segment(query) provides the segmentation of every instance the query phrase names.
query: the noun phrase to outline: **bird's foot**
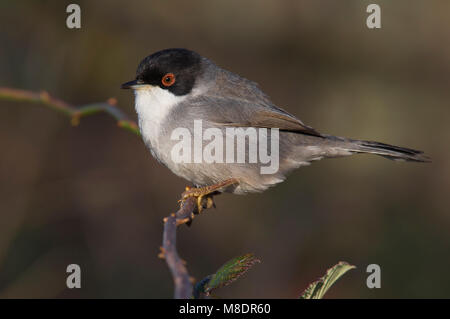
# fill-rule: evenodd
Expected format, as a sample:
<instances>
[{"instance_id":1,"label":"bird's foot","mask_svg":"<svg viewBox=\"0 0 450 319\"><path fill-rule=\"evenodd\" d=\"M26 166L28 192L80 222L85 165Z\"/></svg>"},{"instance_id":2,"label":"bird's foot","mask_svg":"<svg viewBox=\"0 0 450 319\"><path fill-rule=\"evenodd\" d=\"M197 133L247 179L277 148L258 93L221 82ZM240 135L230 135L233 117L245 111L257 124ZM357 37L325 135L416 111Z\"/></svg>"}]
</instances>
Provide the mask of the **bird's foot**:
<instances>
[{"instance_id":1,"label":"bird's foot","mask_svg":"<svg viewBox=\"0 0 450 319\"><path fill-rule=\"evenodd\" d=\"M215 207L215 204L213 200L213 196L219 193L228 187L234 185L238 184L237 179L228 179L222 182L212 185L203 187L195 188L186 187L185 193L183 192L179 201L181 206L188 198L193 197L197 199L197 212L201 213L204 208L208 208Z\"/></svg>"}]
</instances>

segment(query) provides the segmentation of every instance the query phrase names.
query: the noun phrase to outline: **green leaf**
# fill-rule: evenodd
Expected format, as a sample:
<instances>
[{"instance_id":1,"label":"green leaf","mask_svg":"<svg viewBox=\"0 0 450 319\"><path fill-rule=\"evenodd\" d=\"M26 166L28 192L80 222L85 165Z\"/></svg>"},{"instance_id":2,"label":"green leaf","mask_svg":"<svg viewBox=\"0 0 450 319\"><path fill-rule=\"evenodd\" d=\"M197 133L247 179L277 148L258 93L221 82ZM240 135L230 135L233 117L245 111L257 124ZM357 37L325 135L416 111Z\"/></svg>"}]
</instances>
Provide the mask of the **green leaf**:
<instances>
[{"instance_id":1,"label":"green leaf","mask_svg":"<svg viewBox=\"0 0 450 319\"><path fill-rule=\"evenodd\" d=\"M193 296L191 296L195 299L200 299L202 296L202 294L205 294L206 285L208 284L211 279L213 275L208 275L200 281L196 283L193 289Z\"/></svg>"},{"instance_id":2,"label":"green leaf","mask_svg":"<svg viewBox=\"0 0 450 319\"><path fill-rule=\"evenodd\" d=\"M236 280L240 277L250 268L256 263L261 262L253 254L249 253L242 256L237 257L229 261L220 268L215 274L211 276L210 280L204 285L204 293L208 295L214 290L228 285L232 282Z\"/></svg>"},{"instance_id":3,"label":"green leaf","mask_svg":"<svg viewBox=\"0 0 450 319\"><path fill-rule=\"evenodd\" d=\"M299 299L321 299L333 284L343 275L348 271L357 267L351 265L346 262L340 262L328 270L327 270L326 274L318 280L309 285L301 295Z\"/></svg>"}]
</instances>

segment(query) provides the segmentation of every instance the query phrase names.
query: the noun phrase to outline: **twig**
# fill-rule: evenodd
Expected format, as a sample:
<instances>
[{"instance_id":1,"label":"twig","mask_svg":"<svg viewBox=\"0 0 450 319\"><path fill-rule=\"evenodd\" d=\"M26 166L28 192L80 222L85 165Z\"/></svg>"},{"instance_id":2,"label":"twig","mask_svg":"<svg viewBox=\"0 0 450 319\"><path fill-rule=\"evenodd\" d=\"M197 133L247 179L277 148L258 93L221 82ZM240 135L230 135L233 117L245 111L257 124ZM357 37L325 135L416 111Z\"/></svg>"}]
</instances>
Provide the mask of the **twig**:
<instances>
[{"instance_id":1,"label":"twig","mask_svg":"<svg viewBox=\"0 0 450 319\"><path fill-rule=\"evenodd\" d=\"M191 278L188 273L185 263L179 256L176 249L176 227L183 224L190 224L197 213L197 201L195 197L189 197L182 203L180 208L177 212L172 214L164 219L163 245L161 248L160 258L164 258L172 274L175 286L174 299L188 299L193 297L193 287ZM203 202L203 211L210 207L215 207L215 206L208 204L208 198L205 198L206 202ZM213 203L211 196L209 200Z\"/></svg>"},{"instance_id":2,"label":"twig","mask_svg":"<svg viewBox=\"0 0 450 319\"><path fill-rule=\"evenodd\" d=\"M178 225L188 222L193 217L193 213L196 206L196 202L195 198L189 198L183 202L179 210L164 219L163 245L161 248L161 252L160 257L165 259L173 278L175 287L174 298L179 299L187 299L191 298L193 291L191 280L184 262L179 256L176 249L176 230Z\"/></svg>"},{"instance_id":3,"label":"twig","mask_svg":"<svg viewBox=\"0 0 450 319\"><path fill-rule=\"evenodd\" d=\"M84 105L76 107L56 98L52 97L45 91L39 92L34 92L9 88L0 87L0 99L13 101L24 102L38 103L62 113L71 118L71 125L76 126L80 123L80 118L102 112L108 114L116 120L118 126L134 133L140 135L139 129L134 121L128 119L128 118L121 110L117 108L117 100L113 98L108 99L106 102L102 102Z\"/></svg>"},{"instance_id":4,"label":"twig","mask_svg":"<svg viewBox=\"0 0 450 319\"><path fill-rule=\"evenodd\" d=\"M71 122L74 126L78 125L81 117L103 112L113 117L117 122L118 126L139 135L140 133L136 123L128 119L122 111L116 107L117 101L112 98L105 102L84 105L76 107L56 98L52 97L45 91L39 93L9 88L0 88L0 99L22 102L38 103L62 113L71 118ZM193 293L193 288L191 280L183 261L179 256L176 249L176 232L177 226L192 221L197 203L195 197L190 197L183 202L179 210L165 219L163 238L160 257L165 258L167 264L171 271L175 286L175 291L174 296L178 299L190 299Z\"/></svg>"}]
</instances>

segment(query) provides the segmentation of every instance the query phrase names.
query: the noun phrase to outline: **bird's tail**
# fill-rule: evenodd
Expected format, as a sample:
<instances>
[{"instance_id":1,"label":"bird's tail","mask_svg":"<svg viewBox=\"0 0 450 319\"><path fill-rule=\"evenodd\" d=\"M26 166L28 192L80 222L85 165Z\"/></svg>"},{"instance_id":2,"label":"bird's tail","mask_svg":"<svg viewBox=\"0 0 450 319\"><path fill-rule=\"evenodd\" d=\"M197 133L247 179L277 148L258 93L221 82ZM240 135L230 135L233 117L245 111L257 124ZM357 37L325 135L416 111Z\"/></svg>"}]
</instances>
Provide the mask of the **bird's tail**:
<instances>
[{"instance_id":1,"label":"bird's tail","mask_svg":"<svg viewBox=\"0 0 450 319\"><path fill-rule=\"evenodd\" d=\"M367 153L379 155L392 160L401 161L426 162L431 162L431 159L427 156L421 151L416 150L408 148L396 146L378 142L359 140L350 140L355 147L355 148L348 150L356 153Z\"/></svg>"}]
</instances>

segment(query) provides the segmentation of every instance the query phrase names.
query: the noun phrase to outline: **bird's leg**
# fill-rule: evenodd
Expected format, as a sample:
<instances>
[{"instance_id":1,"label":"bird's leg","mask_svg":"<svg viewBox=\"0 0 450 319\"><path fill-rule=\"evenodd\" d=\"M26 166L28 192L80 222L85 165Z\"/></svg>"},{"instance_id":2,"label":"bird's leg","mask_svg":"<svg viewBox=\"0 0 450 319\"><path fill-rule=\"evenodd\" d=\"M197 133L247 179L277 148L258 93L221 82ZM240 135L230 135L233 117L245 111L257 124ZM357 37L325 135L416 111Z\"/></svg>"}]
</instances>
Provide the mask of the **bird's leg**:
<instances>
[{"instance_id":1,"label":"bird's leg","mask_svg":"<svg viewBox=\"0 0 450 319\"><path fill-rule=\"evenodd\" d=\"M238 184L238 180L234 178L231 178L216 184L203 187L195 188L186 187L186 191L182 193L181 197L182 198L178 201L182 203L186 200L191 197L195 197L197 200L197 210L199 214L203 209L203 199L207 200L206 201L206 208L209 208L215 206L212 197L215 193L216 194L230 186Z\"/></svg>"}]
</instances>

